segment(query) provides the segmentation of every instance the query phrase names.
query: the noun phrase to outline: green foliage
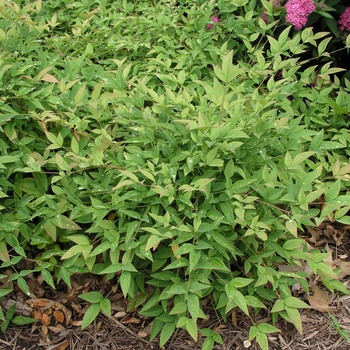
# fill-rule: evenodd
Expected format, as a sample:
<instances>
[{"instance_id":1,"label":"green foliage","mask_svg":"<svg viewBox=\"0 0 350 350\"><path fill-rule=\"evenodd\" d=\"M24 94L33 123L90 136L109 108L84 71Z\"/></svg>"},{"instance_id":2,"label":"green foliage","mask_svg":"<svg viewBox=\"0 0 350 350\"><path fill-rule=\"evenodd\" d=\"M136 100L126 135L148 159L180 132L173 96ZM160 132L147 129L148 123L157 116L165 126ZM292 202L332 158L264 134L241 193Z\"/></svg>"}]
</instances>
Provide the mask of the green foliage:
<instances>
[{"instance_id":1,"label":"green foliage","mask_svg":"<svg viewBox=\"0 0 350 350\"><path fill-rule=\"evenodd\" d=\"M81 328L84 329L95 320L100 311L104 312L107 316L111 317L111 304L109 298L104 298L102 294L98 292L93 291L79 295L79 299L80 298L92 304L86 309L84 315Z\"/></svg>"},{"instance_id":2,"label":"green foliage","mask_svg":"<svg viewBox=\"0 0 350 350\"><path fill-rule=\"evenodd\" d=\"M16 303L15 303L6 311L5 316L1 310L0 321L0 328L2 333L5 333L10 323L12 323L15 325L22 326L37 322L35 321L38 321L32 318L21 315L15 317Z\"/></svg>"},{"instance_id":3,"label":"green foliage","mask_svg":"<svg viewBox=\"0 0 350 350\"><path fill-rule=\"evenodd\" d=\"M350 334L349 330L347 330L342 327L341 326L338 321L333 315L329 313L329 315L332 321L331 325L338 333L338 334L350 344Z\"/></svg>"},{"instance_id":4,"label":"green foliage","mask_svg":"<svg viewBox=\"0 0 350 350\"><path fill-rule=\"evenodd\" d=\"M222 343L221 336L208 329L198 329L198 320L207 318L200 301L210 296L214 306L223 318L236 307L248 316L273 305L274 320L283 317L301 331L299 309L308 306L291 295L290 287L298 282L308 292L307 275L301 267L305 262L331 291L348 292L324 259L326 254L310 249L297 233L326 219L349 224L349 98L350 82L345 79L343 85L335 74L340 70L326 62L317 76L314 67L305 68L299 57L311 44L321 57L327 52L326 33L315 33L308 27L289 38L290 28L285 29L277 36L273 35L277 22L267 24L262 21L254 1L219 1L216 9L213 1L175 2L156 1L74 2L49 0L44 3L2 2L0 27L4 34L1 41L0 168L0 267L14 271L8 280L15 281L28 296L31 292L25 280L28 273L41 274L46 283L53 288L62 281L71 287L70 276L75 273L95 273L110 279L116 276L130 309L140 306L140 313L154 318L151 339L158 336L162 347L177 328L184 328L196 342L199 332L206 337L202 349L211 349L215 342ZM111 308L109 300L96 291L79 296L91 304L84 315L83 328L87 327L101 310L109 316ZM263 324L252 326L250 337L267 350L267 334L278 330L274 326ZM206 26L215 10L223 15L210 30ZM23 260L32 262L32 270L18 270L17 266ZM293 265L295 272L284 272L278 268L283 264Z\"/></svg>"}]
</instances>

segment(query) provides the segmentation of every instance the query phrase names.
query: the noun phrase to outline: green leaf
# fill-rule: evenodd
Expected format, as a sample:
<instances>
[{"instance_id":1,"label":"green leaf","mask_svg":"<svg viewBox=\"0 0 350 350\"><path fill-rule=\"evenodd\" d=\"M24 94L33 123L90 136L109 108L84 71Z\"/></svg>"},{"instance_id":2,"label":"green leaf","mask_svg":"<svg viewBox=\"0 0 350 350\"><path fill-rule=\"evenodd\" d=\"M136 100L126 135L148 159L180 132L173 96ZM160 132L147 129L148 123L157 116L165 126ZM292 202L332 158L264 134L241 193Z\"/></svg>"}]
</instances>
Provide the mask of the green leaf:
<instances>
[{"instance_id":1,"label":"green leaf","mask_svg":"<svg viewBox=\"0 0 350 350\"><path fill-rule=\"evenodd\" d=\"M19 287L27 296L31 296L31 293L27 284L27 283L23 277L18 277L17 282L17 283Z\"/></svg>"},{"instance_id":2,"label":"green leaf","mask_svg":"<svg viewBox=\"0 0 350 350\"><path fill-rule=\"evenodd\" d=\"M152 250L150 249L157 250L155 249L159 246L158 245L164 238L160 236L160 232L159 235L157 234L150 235L147 242L145 249L147 251Z\"/></svg>"},{"instance_id":3,"label":"green leaf","mask_svg":"<svg viewBox=\"0 0 350 350\"><path fill-rule=\"evenodd\" d=\"M268 340L266 334L262 333L258 333L256 337L256 339L258 343L262 350L268 350Z\"/></svg>"},{"instance_id":4,"label":"green leaf","mask_svg":"<svg viewBox=\"0 0 350 350\"><path fill-rule=\"evenodd\" d=\"M252 279L237 277L230 281L230 284L236 288L241 288L246 286L253 282L254 280Z\"/></svg>"},{"instance_id":5,"label":"green leaf","mask_svg":"<svg viewBox=\"0 0 350 350\"><path fill-rule=\"evenodd\" d=\"M302 325L300 313L297 308L292 308L285 306L285 309L291 322L292 322L300 334L302 334Z\"/></svg>"},{"instance_id":6,"label":"green leaf","mask_svg":"<svg viewBox=\"0 0 350 350\"><path fill-rule=\"evenodd\" d=\"M271 333L280 332L280 329L277 328L270 324L266 323L259 323L257 327L259 331L259 332L267 334L267 333Z\"/></svg>"},{"instance_id":7,"label":"green leaf","mask_svg":"<svg viewBox=\"0 0 350 350\"><path fill-rule=\"evenodd\" d=\"M1 298L6 295L10 293L13 289L7 288L1 288L0 291L0 298Z\"/></svg>"},{"instance_id":8,"label":"green leaf","mask_svg":"<svg viewBox=\"0 0 350 350\"><path fill-rule=\"evenodd\" d=\"M42 269L41 272L41 274L43 278L48 285L54 289L55 289L55 284L53 278L51 274L48 270L44 269Z\"/></svg>"},{"instance_id":9,"label":"green leaf","mask_svg":"<svg viewBox=\"0 0 350 350\"><path fill-rule=\"evenodd\" d=\"M79 89L76 94L74 98L74 103L76 106L80 104L86 91L86 84L83 84Z\"/></svg>"},{"instance_id":10,"label":"green leaf","mask_svg":"<svg viewBox=\"0 0 350 350\"><path fill-rule=\"evenodd\" d=\"M262 301L261 301L257 298L253 296L247 295L245 296L244 297L246 302L248 306L254 307L257 308L266 308L266 307Z\"/></svg>"},{"instance_id":11,"label":"green leaf","mask_svg":"<svg viewBox=\"0 0 350 350\"><path fill-rule=\"evenodd\" d=\"M247 315L249 315L249 313L246 301L242 293L237 290L235 293L234 298L234 300L238 307Z\"/></svg>"},{"instance_id":12,"label":"green leaf","mask_svg":"<svg viewBox=\"0 0 350 350\"><path fill-rule=\"evenodd\" d=\"M192 293L188 293L187 298L187 304L188 310L193 320L196 321L198 317L199 313L199 312L201 309L198 296L196 294Z\"/></svg>"},{"instance_id":13,"label":"green leaf","mask_svg":"<svg viewBox=\"0 0 350 350\"><path fill-rule=\"evenodd\" d=\"M231 0L231 4L232 4L238 7L242 7L246 5L248 2L248 0Z\"/></svg>"},{"instance_id":14,"label":"green leaf","mask_svg":"<svg viewBox=\"0 0 350 350\"><path fill-rule=\"evenodd\" d=\"M150 341L151 341L156 337L163 327L164 323L165 322L160 321L159 319L155 318L152 323L152 327L150 335Z\"/></svg>"},{"instance_id":15,"label":"green leaf","mask_svg":"<svg viewBox=\"0 0 350 350\"><path fill-rule=\"evenodd\" d=\"M165 345L165 344L170 338L173 334L175 329L176 324L173 322L169 322L171 323L164 323L160 335L160 339L159 344L161 347Z\"/></svg>"},{"instance_id":16,"label":"green leaf","mask_svg":"<svg viewBox=\"0 0 350 350\"><path fill-rule=\"evenodd\" d=\"M198 329L196 321L192 319L189 319L185 327L187 331L194 340L196 342L197 342L198 336Z\"/></svg>"},{"instance_id":17,"label":"green leaf","mask_svg":"<svg viewBox=\"0 0 350 350\"><path fill-rule=\"evenodd\" d=\"M293 236L297 237L298 236L297 231L297 222L295 220L289 219L290 220L286 221L285 225L289 232L293 234Z\"/></svg>"},{"instance_id":18,"label":"green leaf","mask_svg":"<svg viewBox=\"0 0 350 350\"><path fill-rule=\"evenodd\" d=\"M187 310L187 306L185 302L181 301L182 302L177 302L169 313L170 315L181 314L186 312Z\"/></svg>"},{"instance_id":19,"label":"green leaf","mask_svg":"<svg viewBox=\"0 0 350 350\"><path fill-rule=\"evenodd\" d=\"M337 179L334 183L333 182L325 193L326 199L327 202L335 200L339 194L341 187L341 180Z\"/></svg>"},{"instance_id":20,"label":"green leaf","mask_svg":"<svg viewBox=\"0 0 350 350\"><path fill-rule=\"evenodd\" d=\"M37 320L29 317L23 316L16 316L11 319L11 321L12 323L19 326L22 326L30 324L37 322Z\"/></svg>"},{"instance_id":21,"label":"green leaf","mask_svg":"<svg viewBox=\"0 0 350 350\"><path fill-rule=\"evenodd\" d=\"M58 214L51 220L53 224L62 229L67 230L81 230L81 227L78 225L73 221L64 215Z\"/></svg>"},{"instance_id":22,"label":"green leaf","mask_svg":"<svg viewBox=\"0 0 350 350\"><path fill-rule=\"evenodd\" d=\"M89 292L82 294L81 294L78 296L79 298L89 302L90 303L99 303L104 299L103 295L99 292L91 291L93 292Z\"/></svg>"},{"instance_id":23,"label":"green leaf","mask_svg":"<svg viewBox=\"0 0 350 350\"><path fill-rule=\"evenodd\" d=\"M284 301L279 299L278 298L275 303L272 309L271 308L271 313L283 311L281 310L284 310Z\"/></svg>"},{"instance_id":24,"label":"green leaf","mask_svg":"<svg viewBox=\"0 0 350 350\"><path fill-rule=\"evenodd\" d=\"M220 259L216 257L211 257L209 261L212 266L213 269L222 270L220 271L230 272L230 271L226 265Z\"/></svg>"},{"instance_id":25,"label":"green leaf","mask_svg":"<svg viewBox=\"0 0 350 350\"><path fill-rule=\"evenodd\" d=\"M69 288L72 288L70 277L70 275L68 271L63 267L61 267L59 271L59 278L60 276L65 283L66 283Z\"/></svg>"},{"instance_id":26,"label":"green leaf","mask_svg":"<svg viewBox=\"0 0 350 350\"><path fill-rule=\"evenodd\" d=\"M120 276L119 278L119 282L123 293L124 297L126 297L130 290L131 280L131 274L129 271L125 271L125 269Z\"/></svg>"},{"instance_id":27,"label":"green leaf","mask_svg":"<svg viewBox=\"0 0 350 350\"><path fill-rule=\"evenodd\" d=\"M82 331L84 329L94 321L97 317L101 309L100 310L100 305L99 303L95 303L91 305L90 305L86 311L83 318L81 327Z\"/></svg>"},{"instance_id":28,"label":"green leaf","mask_svg":"<svg viewBox=\"0 0 350 350\"><path fill-rule=\"evenodd\" d=\"M75 245L69 249L65 252L61 258L63 260L68 259L74 256L82 253L84 249L84 247L83 246Z\"/></svg>"},{"instance_id":29,"label":"green leaf","mask_svg":"<svg viewBox=\"0 0 350 350\"><path fill-rule=\"evenodd\" d=\"M282 248L285 250L293 250L305 244L305 240L301 239L290 239L284 243Z\"/></svg>"},{"instance_id":30,"label":"green leaf","mask_svg":"<svg viewBox=\"0 0 350 350\"><path fill-rule=\"evenodd\" d=\"M257 327L258 326L251 326L249 332L249 340L252 340L257 337L258 334L260 333Z\"/></svg>"},{"instance_id":31,"label":"green leaf","mask_svg":"<svg viewBox=\"0 0 350 350\"><path fill-rule=\"evenodd\" d=\"M107 298L103 298L100 303L100 307L103 312L108 316L111 317L111 303L109 299Z\"/></svg>"},{"instance_id":32,"label":"green leaf","mask_svg":"<svg viewBox=\"0 0 350 350\"><path fill-rule=\"evenodd\" d=\"M284 303L286 307L293 308L310 308L310 306L301 300L297 298L293 297L289 297L285 299L284 298Z\"/></svg>"},{"instance_id":33,"label":"green leaf","mask_svg":"<svg viewBox=\"0 0 350 350\"><path fill-rule=\"evenodd\" d=\"M214 346L215 343L212 337L207 337L204 341L202 345L202 350L212 350Z\"/></svg>"}]
</instances>

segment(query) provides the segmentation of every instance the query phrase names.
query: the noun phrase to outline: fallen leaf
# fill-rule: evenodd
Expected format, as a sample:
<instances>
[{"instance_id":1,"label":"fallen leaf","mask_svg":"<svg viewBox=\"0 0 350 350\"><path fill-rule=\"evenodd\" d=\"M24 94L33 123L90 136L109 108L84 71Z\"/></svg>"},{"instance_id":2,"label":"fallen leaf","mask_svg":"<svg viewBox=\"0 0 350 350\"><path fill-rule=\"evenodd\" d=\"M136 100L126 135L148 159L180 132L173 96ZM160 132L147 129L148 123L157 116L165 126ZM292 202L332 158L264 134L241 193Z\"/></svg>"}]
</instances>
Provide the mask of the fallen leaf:
<instances>
[{"instance_id":1,"label":"fallen leaf","mask_svg":"<svg viewBox=\"0 0 350 350\"><path fill-rule=\"evenodd\" d=\"M139 331L137 334L138 337L142 338L146 338L148 335L149 334L143 331Z\"/></svg>"},{"instance_id":2,"label":"fallen leaf","mask_svg":"<svg viewBox=\"0 0 350 350\"><path fill-rule=\"evenodd\" d=\"M342 245L347 236L347 232L344 230L338 230L334 227L330 225L327 225L323 232L329 238L334 240L337 246L338 246Z\"/></svg>"},{"instance_id":3,"label":"fallen leaf","mask_svg":"<svg viewBox=\"0 0 350 350\"><path fill-rule=\"evenodd\" d=\"M313 295L308 297L308 300L312 309L322 312L329 312L333 311L333 308L329 306L330 302L329 296L328 292L322 289L317 286L316 286L312 288L313 292Z\"/></svg>"},{"instance_id":4,"label":"fallen leaf","mask_svg":"<svg viewBox=\"0 0 350 350\"><path fill-rule=\"evenodd\" d=\"M342 261L338 263L337 264L340 270L339 279L342 279L348 276L350 276L350 262L344 261Z\"/></svg>"},{"instance_id":5,"label":"fallen leaf","mask_svg":"<svg viewBox=\"0 0 350 350\"><path fill-rule=\"evenodd\" d=\"M46 336L48 333L48 329L47 325L42 325L41 330L42 334Z\"/></svg>"},{"instance_id":6,"label":"fallen leaf","mask_svg":"<svg viewBox=\"0 0 350 350\"><path fill-rule=\"evenodd\" d=\"M54 305L55 302L51 300L42 298L33 298L29 299L25 302L31 307L40 310L40 311L44 311L50 308Z\"/></svg>"},{"instance_id":7,"label":"fallen leaf","mask_svg":"<svg viewBox=\"0 0 350 350\"><path fill-rule=\"evenodd\" d=\"M37 303L37 306L41 308L45 307L46 303L46 302L43 298L41 301L40 299Z\"/></svg>"},{"instance_id":8,"label":"fallen leaf","mask_svg":"<svg viewBox=\"0 0 350 350\"><path fill-rule=\"evenodd\" d=\"M220 326L215 327L214 331L218 331L224 329L228 328L227 327L227 325L223 324L218 325Z\"/></svg>"},{"instance_id":9,"label":"fallen leaf","mask_svg":"<svg viewBox=\"0 0 350 350\"><path fill-rule=\"evenodd\" d=\"M63 350L67 349L70 343L69 341L66 341L62 343L57 345L57 347L55 347L55 350Z\"/></svg>"},{"instance_id":10,"label":"fallen leaf","mask_svg":"<svg viewBox=\"0 0 350 350\"><path fill-rule=\"evenodd\" d=\"M141 322L140 319L138 319L133 317L128 319L127 319L121 322L123 324L139 324Z\"/></svg>"},{"instance_id":11,"label":"fallen leaf","mask_svg":"<svg viewBox=\"0 0 350 350\"><path fill-rule=\"evenodd\" d=\"M70 320L70 325L80 327L82 324L82 320L76 321L74 320Z\"/></svg>"},{"instance_id":12,"label":"fallen leaf","mask_svg":"<svg viewBox=\"0 0 350 350\"><path fill-rule=\"evenodd\" d=\"M58 326L48 326L48 329L52 332L57 334L60 333L65 330L64 326L63 326L60 324L56 325Z\"/></svg>"},{"instance_id":13,"label":"fallen leaf","mask_svg":"<svg viewBox=\"0 0 350 350\"><path fill-rule=\"evenodd\" d=\"M50 324L50 316L48 316L48 315L44 313L43 315L42 313L42 317L41 320L44 325L46 325Z\"/></svg>"},{"instance_id":14,"label":"fallen leaf","mask_svg":"<svg viewBox=\"0 0 350 350\"><path fill-rule=\"evenodd\" d=\"M308 227L308 233L312 236L306 240L309 241L307 242L313 243L316 247L323 243L325 241L324 239L320 241L319 242L319 237L323 235L321 228L314 228Z\"/></svg>"},{"instance_id":15,"label":"fallen leaf","mask_svg":"<svg viewBox=\"0 0 350 350\"><path fill-rule=\"evenodd\" d=\"M231 321L234 326L237 326L237 313L235 309L232 311L231 317Z\"/></svg>"},{"instance_id":16,"label":"fallen leaf","mask_svg":"<svg viewBox=\"0 0 350 350\"><path fill-rule=\"evenodd\" d=\"M126 316L126 312L122 311L117 312L114 316L116 318L121 318L125 316Z\"/></svg>"},{"instance_id":17,"label":"fallen leaf","mask_svg":"<svg viewBox=\"0 0 350 350\"><path fill-rule=\"evenodd\" d=\"M40 79L43 81L54 83L59 83L59 81L52 75L47 73Z\"/></svg>"},{"instance_id":18,"label":"fallen leaf","mask_svg":"<svg viewBox=\"0 0 350 350\"><path fill-rule=\"evenodd\" d=\"M58 321L56 322L62 323L63 323L63 322L65 318L65 316L63 312L59 310L55 310L53 313L54 318Z\"/></svg>"}]
</instances>

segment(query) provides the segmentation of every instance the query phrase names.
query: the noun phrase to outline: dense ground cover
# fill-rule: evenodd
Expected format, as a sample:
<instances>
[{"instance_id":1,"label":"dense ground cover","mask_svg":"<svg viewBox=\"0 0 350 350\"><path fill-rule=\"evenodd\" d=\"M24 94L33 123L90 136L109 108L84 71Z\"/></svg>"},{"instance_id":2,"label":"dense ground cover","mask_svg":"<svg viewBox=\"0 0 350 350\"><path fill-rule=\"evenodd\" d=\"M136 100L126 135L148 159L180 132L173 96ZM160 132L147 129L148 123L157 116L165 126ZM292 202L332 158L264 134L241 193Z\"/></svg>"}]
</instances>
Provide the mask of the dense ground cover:
<instances>
[{"instance_id":1,"label":"dense ground cover","mask_svg":"<svg viewBox=\"0 0 350 350\"><path fill-rule=\"evenodd\" d=\"M198 332L207 337L202 348L209 349L222 338L210 328L198 329L198 320L206 318L203 301L208 299L222 318L237 309L248 318L267 308L273 313L273 323L281 318L291 322L301 333L302 327L299 309L310 307L292 292L293 285L309 294L309 282L316 277L330 291L349 292L327 259L328 253L309 246L298 234L326 221L350 224L349 165L349 81L345 70L336 66L349 44L344 32L334 29L337 20L322 22L296 30L284 22L284 8L274 8L269 2L243 1L136 1L80 1L49 1L44 2L1 2L0 36L1 42L0 173L0 255L4 298L18 288L30 298L36 295L27 282L33 276L38 276L53 289L61 282L72 288L72 275L89 273L103 275L106 281L114 280L128 301L128 310L138 309L143 316L154 317L150 338L160 337L160 345L165 344L176 328L183 328L197 341ZM91 304L85 315L81 327L86 328L101 310L110 316L112 303L105 292L91 291L80 296ZM254 324L252 319L250 340L256 339L262 348L267 349L267 334L279 331L276 327L265 322ZM3 315L3 331L7 326L13 307L8 315ZM13 320L22 323L30 320L20 317Z\"/></svg>"}]
</instances>

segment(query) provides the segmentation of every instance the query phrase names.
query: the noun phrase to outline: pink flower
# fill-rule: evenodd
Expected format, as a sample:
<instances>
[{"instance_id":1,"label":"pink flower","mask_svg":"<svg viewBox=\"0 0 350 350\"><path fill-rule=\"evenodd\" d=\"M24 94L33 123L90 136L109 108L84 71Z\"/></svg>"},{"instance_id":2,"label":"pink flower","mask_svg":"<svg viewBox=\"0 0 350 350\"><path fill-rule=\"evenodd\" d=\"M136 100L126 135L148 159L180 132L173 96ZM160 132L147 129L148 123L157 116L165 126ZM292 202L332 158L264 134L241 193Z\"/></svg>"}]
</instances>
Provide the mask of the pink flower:
<instances>
[{"instance_id":1,"label":"pink flower","mask_svg":"<svg viewBox=\"0 0 350 350\"><path fill-rule=\"evenodd\" d=\"M286 12L287 12L286 21L292 24L296 29L300 30L307 22L307 21L309 14L310 14L316 10L316 7L313 1L314 0L289 0L285 6Z\"/></svg>"},{"instance_id":2,"label":"pink flower","mask_svg":"<svg viewBox=\"0 0 350 350\"><path fill-rule=\"evenodd\" d=\"M343 30L350 31L350 7L347 7L344 12L340 17L339 21L338 22L339 25L341 30Z\"/></svg>"},{"instance_id":3,"label":"pink flower","mask_svg":"<svg viewBox=\"0 0 350 350\"><path fill-rule=\"evenodd\" d=\"M211 23L207 24L206 27L207 29L211 29L212 28L214 23L216 23L220 22L220 21L219 17L215 16L212 16L211 19Z\"/></svg>"},{"instance_id":4,"label":"pink flower","mask_svg":"<svg viewBox=\"0 0 350 350\"><path fill-rule=\"evenodd\" d=\"M264 9L261 18L262 16L263 21L267 24L269 23L269 21L267 17L266 10Z\"/></svg>"}]
</instances>

